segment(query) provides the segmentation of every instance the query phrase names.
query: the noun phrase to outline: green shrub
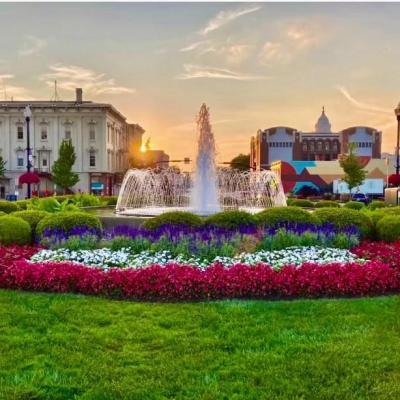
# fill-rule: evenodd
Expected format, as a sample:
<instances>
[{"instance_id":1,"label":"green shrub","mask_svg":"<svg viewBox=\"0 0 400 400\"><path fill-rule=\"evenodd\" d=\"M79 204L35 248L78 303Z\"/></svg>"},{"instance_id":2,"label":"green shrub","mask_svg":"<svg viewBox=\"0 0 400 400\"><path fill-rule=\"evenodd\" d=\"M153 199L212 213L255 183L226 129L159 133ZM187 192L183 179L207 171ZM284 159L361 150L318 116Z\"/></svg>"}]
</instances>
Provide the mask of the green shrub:
<instances>
[{"instance_id":1,"label":"green shrub","mask_svg":"<svg viewBox=\"0 0 400 400\"><path fill-rule=\"evenodd\" d=\"M368 209L373 211L379 208L384 208L389 206L383 201L378 200L374 200L368 205Z\"/></svg>"},{"instance_id":2,"label":"green shrub","mask_svg":"<svg viewBox=\"0 0 400 400\"><path fill-rule=\"evenodd\" d=\"M31 203L28 205L28 209L45 211L51 213L61 212L74 211L79 211L79 207L73 203L67 198L61 202L54 197L47 197L43 198L37 199L32 199Z\"/></svg>"},{"instance_id":3,"label":"green shrub","mask_svg":"<svg viewBox=\"0 0 400 400\"><path fill-rule=\"evenodd\" d=\"M202 225L203 221L201 217L192 213L180 211L174 212L167 212L155 217L149 219L143 223L143 226L148 229L153 230L165 225L176 225L197 226Z\"/></svg>"},{"instance_id":4,"label":"green shrub","mask_svg":"<svg viewBox=\"0 0 400 400\"><path fill-rule=\"evenodd\" d=\"M17 205L18 206L20 210L25 210L29 207L28 206L31 202L31 200L25 199L23 200L19 200L15 201L15 205L16 203Z\"/></svg>"},{"instance_id":5,"label":"green shrub","mask_svg":"<svg viewBox=\"0 0 400 400\"><path fill-rule=\"evenodd\" d=\"M356 210L360 210L366 207L364 205L362 202L354 201L350 201L346 203L345 202L344 207L347 208Z\"/></svg>"},{"instance_id":6,"label":"green shrub","mask_svg":"<svg viewBox=\"0 0 400 400\"><path fill-rule=\"evenodd\" d=\"M8 215L4 212L2 211L0 211L0 212L0 217Z\"/></svg>"},{"instance_id":7,"label":"green shrub","mask_svg":"<svg viewBox=\"0 0 400 400\"><path fill-rule=\"evenodd\" d=\"M226 211L214 214L205 219L205 224L232 229L240 228L242 226L256 226L256 221L253 215L247 212L238 210L232 211Z\"/></svg>"},{"instance_id":8,"label":"green shrub","mask_svg":"<svg viewBox=\"0 0 400 400\"><path fill-rule=\"evenodd\" d=\"M72 201L80 207L85 207L98 206L102 205L102 202L99 197L91 194L76 194L72 199Z\"/></svg>"},{"instance_id":9,"label":"green shrub","mask_svg":"<svg viewBox=\"0 0 400 400\"><path fill-rule=\"evenodd\" d=\"M312 208L314 207L314 203L309 200L305 199L294 199L290 202L290 206L306 208Z\"/></svg>"},{"instance_id":10,"label":"green shrub","mask_svg":"<svg viewBox=\"0 0 400 400\"><path fill-rule=\"evenodd\" d=\"M339 208L340 206L338 202L330 200L321 200L315 204L315 208Z\"/></svg>"},{"instance_id":11,"label":"green shrub","mask_svg":"<svg viewBox=\"0 0 400 400\"><path fill-rule=\"evenodd\" d=\"M0 217L0 244L5 245L13 244L24 245L29 244L31 240L31 229L29 223L19 218L12 216L6 216Z\"/></svg>"},{"instance_id":12,"label":"green shrub","mask_svg":"<svg viewBox=\"0 0 400 400\"><path fill-rule=\"evenodd\" d=\"M27 222L28 222L31 228L32 232L35 232L37 224L44 218L51 214L47 213L49 212L38 210L25 210L21 211L18 211L11 214L12 216L16 217L21 218Z\"/></svg>"},{"instance_id":13,"label":"green shrub","mask_svg":"<svg viewBox=\"0 0 400 400\"><path fill-rule=\"evenodd\" d=\"M101 199L104 202L109 206L116 205L118 200L118 196L102 196Z\"/></svg>"},{"instance_id":14,"label":"green shrub","mask_svg":"<svg viewBox=\"0 0 400 400\"><path fill-rule=\"evenodd\" d=\"M400 216L386 216L378 221L377 226L377 234L379 239L388 242L392 242L400 239Z\"/></svg>"},{"instance_id":15,"label":"green shrub","mask_svg":"<svg viewBox=\"0 0 400 400\"><path fill-rule=\"evenodd\" d=\"M379 208L379 207L373 211L370 211L367 207L364 211L372 220L375 225L376 225L379 220L386 216L395 216L399 215L400 217L400 207L398 206L393 206L395 207Z\"/></svg>"},{"instance_id":16,"label":"green shrub","mask_svg":"<svg viewBox=\"0 0 400 400\"><path fill-rule=\"evenodd\" d=\"M293 198L287 198L286 201L287 206L292 206L292 204L295 199Z\"/></svg>"},{"instance_id":17,"label":"green shrub","mask_svg":"<svg viewBox=\"0 0 400 400\"><path fill-rule=\"evenodd\" d=\"M44 218L38 223L36 230L37 234L42 235L45 229L61 229L67 233L73 228L77 226L84 226L101 230L102 226L99 218L93 214L82 212L61 212L59 213L55 213Z\"/></svg>"},{"instance_id":18,"label":"green shrub","mask_svg":"<svg viewBox=\"0 0 400 400\"><path fill-rule=\"evenodd\" d=\"M373 229L373 224L371 218L367 214L360 211L347 208L321 208L314 212L315 216L323 223L331 223L340 228L354 225L358 227L363 236L366 237L371 236Z\"/></svg>"},{"instance_id":19,"label":"green shrub","mask_svg":"<svg viewBox=\"0 0 400 400\"><path fill-rule=\"evenodd\" d=\"M291 222L304 223L308 223L319 224L319 220L314 214L302 209L298 207L289 206L287 207L282 207L268 208L255 215L255 219L259 225L267 225L272 226L281 223Z\"/></svg>"},{"instance_id":20,"label":"green shrub","mask_svg":"<svg viewBox=\"0 0 400 400\"><path fill-rule=\"evenodd\" d=\"M19 210L19 208L16 202L11 202L3 200L0 200L0 211L2 211L6 213L6 214L10 214L11 213Z\"/></svg>"}]
</instances>

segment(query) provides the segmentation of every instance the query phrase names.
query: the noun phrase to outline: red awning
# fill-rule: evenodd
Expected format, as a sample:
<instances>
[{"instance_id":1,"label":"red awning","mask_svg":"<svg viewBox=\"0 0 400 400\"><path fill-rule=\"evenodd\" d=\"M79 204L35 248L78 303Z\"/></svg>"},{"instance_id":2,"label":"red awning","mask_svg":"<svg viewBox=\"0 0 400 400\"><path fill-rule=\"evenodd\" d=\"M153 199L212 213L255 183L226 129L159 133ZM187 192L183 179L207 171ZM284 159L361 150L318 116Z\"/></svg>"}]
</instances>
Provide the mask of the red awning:
<instances>
[{"instance_id":1,"label":"red awning","mask_svg":"<svg viewBox=\"0 0 400 400\"><path fill-rule=\"evenodd\" d=\"M40 182L40 178L39 177L36 173L30 172L26 172L19 177L19 183L20 185L25 184L36 184Z\"/></svg>"}]
</instances>

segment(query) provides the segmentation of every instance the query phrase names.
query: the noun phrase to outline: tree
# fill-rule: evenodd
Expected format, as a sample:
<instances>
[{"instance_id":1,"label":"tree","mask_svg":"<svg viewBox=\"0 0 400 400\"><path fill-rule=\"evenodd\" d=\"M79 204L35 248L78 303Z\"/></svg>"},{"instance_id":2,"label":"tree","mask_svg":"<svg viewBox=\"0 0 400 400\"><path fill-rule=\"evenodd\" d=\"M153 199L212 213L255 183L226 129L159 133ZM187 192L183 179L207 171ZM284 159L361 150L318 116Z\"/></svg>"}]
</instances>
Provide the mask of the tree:
<instances>
[{"instance_id":1,"label":"tree","mask_svg":"<svg viewBox=\"0 0 400 400\"><path fill-rule=\"evenodd\" d=\"M75 152L71 140L63 140L60 146L59 151L59 155L58 159L54 162L52 170L53 178L54 183L64 189L65 191L75 185L79 181L79 177L77 173L72 172L72 168L76 160Z\"/></svg>"},{"instance_id":2,"label":"tree","mask_svg":"<svg viewBox=\"0 0 400 400\"><path fill-rule=\"evenodd\" d=\"M4 161L2 156L0 154L0 178L3 177L4 177L6 169L5 164L6 166L6 161Z\"/></svg>"},{"instance_id":3,"label":"tree","mask_svg":"<svg viewBox=\"0 0 400 400\"><path fill-rule=\"evenodd\" d=\"M243 171L251 169L250 168L250 156L249 154L247 155L241 153L237 156L233 158L230 162L230 166L231 168Z\"/></svg>"},{"instance_id":4,"label":"tree","mask_svg":"<svg viewBox=\"0 0 400 400\"><path fill-rule=\"evenodd\" d=\"M352 189L361 185L364 181L366 176L366 172L363 168L362 164L360 160L354 153L355 146L353 143L349 145L349 153L341 157L340 164L345 174L342 180L347 183L351 196L352 192Z\"/></svg>"}]
</instances>

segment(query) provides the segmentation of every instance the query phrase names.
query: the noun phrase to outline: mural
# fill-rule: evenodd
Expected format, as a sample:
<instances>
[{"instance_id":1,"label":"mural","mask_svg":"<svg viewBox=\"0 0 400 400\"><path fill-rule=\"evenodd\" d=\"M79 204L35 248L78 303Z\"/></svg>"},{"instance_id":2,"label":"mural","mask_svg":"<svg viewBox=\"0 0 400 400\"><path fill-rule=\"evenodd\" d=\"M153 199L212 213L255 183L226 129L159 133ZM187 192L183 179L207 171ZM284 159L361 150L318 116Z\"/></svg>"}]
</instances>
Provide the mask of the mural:
<instances>
[{"instance_id":1,"label":"mural","mask_svg":"<svg viewBox=\"0 0 400 400\"><path fill-rule=\"evenodd\" d=\"M321 192L332 191L332 187L334 180L343 178L343 171L337 159L333 161L290 161L292 162L279 161L272 163L271 170L277 173L281 178L285 193L290 192L297 192L306 186L314 188ZM367 173L366 179L379 179L386 180L387 175L394 173L394 168L387 165L384 159L372 159L368 157L360 157Z\"/></svg>"}]
</instances>

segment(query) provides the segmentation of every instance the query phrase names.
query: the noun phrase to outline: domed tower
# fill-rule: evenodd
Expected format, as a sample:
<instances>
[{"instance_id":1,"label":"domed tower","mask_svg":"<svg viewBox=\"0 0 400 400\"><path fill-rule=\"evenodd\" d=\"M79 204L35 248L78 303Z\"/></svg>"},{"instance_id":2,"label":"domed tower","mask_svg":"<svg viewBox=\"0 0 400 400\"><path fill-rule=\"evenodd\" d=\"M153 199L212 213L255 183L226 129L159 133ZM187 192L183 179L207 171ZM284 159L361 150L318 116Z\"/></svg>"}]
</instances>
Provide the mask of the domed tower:
<instances>
[{"instance_id":1,"label":"domed tower","mask_svg":"<svg viewBox=\"0 0 400 400\"><path fill-rule=\"evenodd\" d=\"M315 132L318 133L331 133L331 125L328 118L325 113L324 107L322 107L322 112L316 124L315 125Z\"/></svg>"}]
</instances>

